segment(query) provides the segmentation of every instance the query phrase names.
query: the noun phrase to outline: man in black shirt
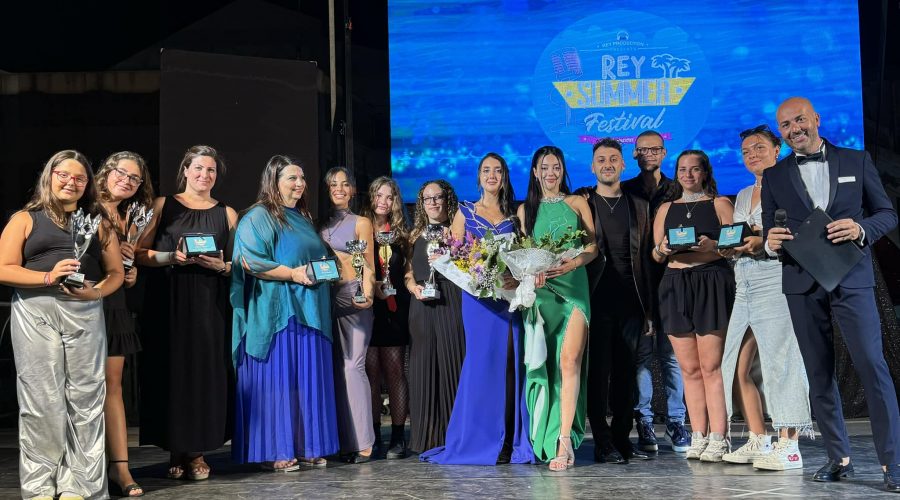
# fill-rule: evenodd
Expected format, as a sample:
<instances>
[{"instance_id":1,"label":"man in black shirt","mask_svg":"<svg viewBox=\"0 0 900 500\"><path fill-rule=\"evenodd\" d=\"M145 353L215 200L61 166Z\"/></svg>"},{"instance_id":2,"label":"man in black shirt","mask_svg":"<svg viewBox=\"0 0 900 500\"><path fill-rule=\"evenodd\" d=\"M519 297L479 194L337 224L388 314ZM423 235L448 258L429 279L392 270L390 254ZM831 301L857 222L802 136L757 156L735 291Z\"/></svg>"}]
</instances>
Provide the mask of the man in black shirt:
<instances>
[{"instance_id":1,"label":"man in black shirt","mask_svg":"<svg viewBox=\"0 0 900 500\"><path fill-rule=\"evenodd\" d=\"M638 400L634 410L639 438L638 447L645 451L654 451L658 449L657 439L654 431L652 403L653 395L653 383L650 369L654 354L661 369L663 381L667 390L667 423L666 434L672 443L673 451L686 452L690 445L690 434L684 429L685 409L683 394L683 382L680 369L670 342L664 332L658 330L640 338L637 357L638 389ZM667 153L662 135L655 131L645 131L637 137L633 156L641 170L637 176L622 183L622 191L648 201L652 228L652 221L659 206L669 198L677 183L661 172L661 165ZM654 298L665 268L651 260L651 281ZM658 313L654 308L654 325L660 325Z\"/></svg>"},{"instance_id":2,"label":"man in black shirt","mask_svg":"<svg viewBox=\"0 0 900 500\"><path fill-rule=\"evenodd\" d=\"M587 269L591 286L591 310L588 387L588 411L595 442L595 461L623 463L630 458L649 459L651 455L634 447L629 439L636 391L637 348L639 339L650 329L654 302L650 278L650 255L652 244L649 203L641 198L624 192L620 187L620 177L624 167L621 143L608 137L596 143L593 150L592 169L597 178L596 188L586 192L594 221L598 247L605 259L596 259ZM607 409L612 409L613 416L611 426L606 422Z\"/></svg>"}]
</instances>

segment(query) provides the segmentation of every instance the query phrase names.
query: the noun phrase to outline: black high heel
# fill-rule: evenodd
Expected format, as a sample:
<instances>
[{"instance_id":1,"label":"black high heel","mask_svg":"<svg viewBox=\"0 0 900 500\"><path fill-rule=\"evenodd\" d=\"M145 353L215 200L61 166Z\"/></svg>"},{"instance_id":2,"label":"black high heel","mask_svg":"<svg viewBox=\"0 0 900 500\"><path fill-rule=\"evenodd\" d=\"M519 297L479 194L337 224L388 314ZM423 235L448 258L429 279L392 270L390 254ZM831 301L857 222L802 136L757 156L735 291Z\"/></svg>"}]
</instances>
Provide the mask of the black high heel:
<instances>
[{"instance_id":1,"label":"black high heel","mask_svg":"<svg viewBox=\"0 0 900 500\"><path fill-rule=\"evenodd\" d=\"M141 497L145 494L144 490L137 482L133 482L123 487L116 482L108 478L108 486L111 494L123 497L134 498ZM115 463L128 463L128 460L110 460L108 467ZM131 493L137 490L141 490L139 494L133 495Z\"/></svg>"}]
</instances>

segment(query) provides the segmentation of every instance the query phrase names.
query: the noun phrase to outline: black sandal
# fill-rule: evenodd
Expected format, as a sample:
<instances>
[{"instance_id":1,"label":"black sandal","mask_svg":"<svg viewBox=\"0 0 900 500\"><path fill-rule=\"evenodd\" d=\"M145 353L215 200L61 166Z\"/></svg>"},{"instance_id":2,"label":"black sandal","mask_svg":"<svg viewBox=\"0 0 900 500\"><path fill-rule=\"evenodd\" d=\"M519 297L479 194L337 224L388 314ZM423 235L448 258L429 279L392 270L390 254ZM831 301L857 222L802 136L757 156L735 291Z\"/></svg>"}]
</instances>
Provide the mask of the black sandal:
<instances>
[{"instance_id":1,"label":"black sandal","mask_svg":"<svg viewBox=\"0 0 900 500\"><path fill-rule=\"evenodd\" d=\"M133 482L123 487L116 482L108 478L108 483L110 494L116 495L122 497L135 498L144 496L145 493L142 487L137 482ZM128 463L128 460L110 460L109 465L116 463ZM140 494L134 495L130 494L137 490L141 490Z\"/></svg>"}]
</instances>

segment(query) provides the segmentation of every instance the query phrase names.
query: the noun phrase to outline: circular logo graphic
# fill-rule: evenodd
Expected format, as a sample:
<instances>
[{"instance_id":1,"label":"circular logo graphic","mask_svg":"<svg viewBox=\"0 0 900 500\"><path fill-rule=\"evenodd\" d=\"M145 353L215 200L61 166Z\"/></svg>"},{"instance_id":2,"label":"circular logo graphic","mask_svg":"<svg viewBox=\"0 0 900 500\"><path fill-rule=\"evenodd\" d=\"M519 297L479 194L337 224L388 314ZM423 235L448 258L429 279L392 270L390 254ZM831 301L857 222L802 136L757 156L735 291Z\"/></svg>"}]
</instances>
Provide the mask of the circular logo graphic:
<instances>
[{"instance_id":1,"label":"circular logo graphic","mask_svg":"<svg viewBox=\"0 0 900 500\"><path fill-rule=\"evenodd\" d=\"M706 58L687 32L663 18L638 11L621 10L591 15L576 22L559 33L545 48L537 63L531 88L535 117L549 139L566 153L570 165L590 165L591 145L605 136L622 141L625 157L630 158L636 136L645 130L654 130L663 135L668 151L679 151L689 145L704 124L711 105L713 84Z\"/></svg>"}]
</instances>

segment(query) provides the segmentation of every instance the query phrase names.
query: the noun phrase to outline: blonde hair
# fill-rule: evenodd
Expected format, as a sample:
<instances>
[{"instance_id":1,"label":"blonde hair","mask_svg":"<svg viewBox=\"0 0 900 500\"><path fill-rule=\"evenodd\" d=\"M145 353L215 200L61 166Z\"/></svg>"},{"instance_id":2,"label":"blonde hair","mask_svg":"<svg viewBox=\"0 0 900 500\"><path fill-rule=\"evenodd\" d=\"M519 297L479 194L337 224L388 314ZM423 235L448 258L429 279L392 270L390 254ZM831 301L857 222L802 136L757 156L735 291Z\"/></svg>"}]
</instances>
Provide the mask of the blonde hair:
<instances>
[{"instance_id":1,"label":"blonde hair","mask_svg":"<svg viewBox=\"0 0 900 500\"><path fill-rule=\"evenodd\" d=\"M409 233L409 228L405 213L405 209L398 184L392 179L386 176L382 176L373 180L370 184L368 192L369 201L362 211L362 215L375 222L376 218L375 209L377 194L380 189L384 186L389 186L391 190L393 198L393 202L389 219L390 229L396 233L398 237L398 241L405 241Z\"/></svg>"}]
</instances>

